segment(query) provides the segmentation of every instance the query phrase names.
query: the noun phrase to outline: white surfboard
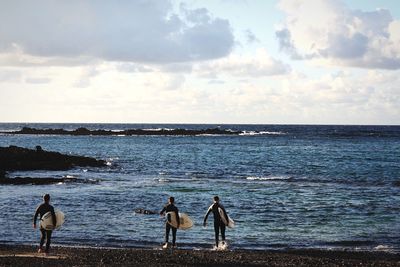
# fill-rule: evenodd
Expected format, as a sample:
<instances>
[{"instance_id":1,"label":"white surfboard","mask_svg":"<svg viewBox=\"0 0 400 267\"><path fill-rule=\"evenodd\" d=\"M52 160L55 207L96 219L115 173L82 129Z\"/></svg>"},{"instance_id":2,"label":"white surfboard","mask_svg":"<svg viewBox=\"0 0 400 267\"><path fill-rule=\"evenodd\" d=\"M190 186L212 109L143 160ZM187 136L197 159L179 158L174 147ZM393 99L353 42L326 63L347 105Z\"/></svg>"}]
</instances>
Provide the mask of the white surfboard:
<instances>
[{"instance_id":1,"label":"white surfboard","mask_svg":"<svg viewBox=\"0 0 400 267\"><path fill-rule=\"evenodd\" d=\"M183 213L179 213L178 215L179 215L180 224L178 229L185 230L190 228L193 226L193 222L189 216L187 214ZM172 226L176 228L177 228L177 222L175 212L167 212L166 214L167 222Z\"/></svg>"},{"instance_id":2,"label":"white surfboard","mask_svg":"<svg viewBox=\"0 0 400 267\"><path fill-rule=\"evenodd\" d=\"M219 213L222 221L226 226L230 228L234 228L234 222L228 215L228 218L225 217L225 214L221 208L218 208Z\"/></svg>"},{"instance_id":3,"label":"white surfboard","mask_svg":"<svg viewBox=\"0 0 400 267\"><path fill-rule=\"evenodd\" d=\"M41 219L40 223L40 227L47 230L54 230L60 228L62 224L63 224L65 220L65 216L64 213L58 210L55 211L56 219L56 225L54 228L53 223L51 212L49 212L45 213Z\"/></svg>"}]
</instances>

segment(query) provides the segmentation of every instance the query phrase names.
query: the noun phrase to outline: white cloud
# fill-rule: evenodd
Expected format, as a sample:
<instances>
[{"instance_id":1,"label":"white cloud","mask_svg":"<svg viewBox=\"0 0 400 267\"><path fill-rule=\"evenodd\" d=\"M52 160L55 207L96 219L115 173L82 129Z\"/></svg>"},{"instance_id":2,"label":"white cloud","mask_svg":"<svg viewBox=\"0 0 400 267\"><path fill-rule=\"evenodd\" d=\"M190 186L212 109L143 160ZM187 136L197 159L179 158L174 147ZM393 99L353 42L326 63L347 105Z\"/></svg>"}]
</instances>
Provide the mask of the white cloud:
<instances>
[{"instance_id":1,"label":"white cloud","mask_svg":"<svg viewBox=\"0 0 400 267\"><path fill-rule=\"evenodd\" d=\"M282 75L290 73L290 66L282 62L271 57L264 49L260 49L253 55L240 55L232 54L225 58L217 60L195 64L193 68L195 73L203 77L214 79L220 75L228 75L234 77L246 77L257 78L276 75Z\"/></svg>"},{"instance_id":2,"label":"white cloud","mask_svg":"<svg viewBox=\"0 0 400 267\"><path fill-rule=\"evenodd\" d=\"M21 80L22 75L20 71L19 70L7 69L0 69L0 82L3 83L12 82L12 83L16 82L20 82Z\"/></svg>"},{"instance_id":3,"label":"white cloud","mask_svg":"<svg viewBox=\"0 0 400 267\"><path fill-rule=\"evenodd\" d=\"M34 84L46 84L51 82L51 79L50 78L42 77L28 77L26 78L25 79L25 83Z\"/></svg>"},{"instance_id":4,"label":"white cloud","mask_svg":"<svg viewBox=\"0 0 400 267\"><path fill-rule=\"evenodd\" d=\"M97 69L102 67L102 71L106 72L108 68L104 68L104 63L103 65L99 65L97 66L93 65L89 66L81 67L81 72L79 76L73 83L73 85L74 87L83 88L89 87L91 84L91 79L99 74L101 72Z\"/></svg>"},{"instance_id":5,"label":"white cloud","mask_svg":"<svg viewBox=\"0 0 400 267\"><path fill-rule=\"evenodd\" d=\"M228 79L224 83L218 80L210 84L196 77L179 73L167 73L160 71L138 73L122 72L116 68L117 63L105 63L99 66L83 67L61 67L26 69L21 78L23 80L30 77L51 77L51 83L38 86L25 83L4 82L0 88L0 121L16 121L127 122L171 122L248 123L326 123L387 124L400 123L400 90L400 70L391 72L370 70L355 74L351 72L338 72L317 77L312 77L292 71L290 74L272 79L248 79L244 82ZM89 78L85 88L79 88L71 81L79 81L85 77Z\"/></svg>"},{"instance_id":6,"label":"white cloud","mask_svg":"<svg viewBox=\"0 0 400 267\"><path fill-rule=\"evenodd\" d=\"M400 44L399 39L400 21L393 19L389 10L379 9L369 12L349 9L341 0L280 0L279 7L286 15L286 20L276 32L281 49L289 54L295 59L324 59L328 64L352 66L367 68L400 69Z\"/></svg>"},{"instance_id":7,"label":"white cloud","mask_svg":"<svg viewBox=\"0 0 400 267\"><path fill-rule=\"evenodd\" d=\"M260 41L254 33L249 29L248 29L243 33L245 34L247 43L251 44L252 43L259 43Z\"/></svg>"},{"instance_id":8,"label":"white cloud","mask_svg":"<svg viewBox=\"0 0 400 267\"><path fill-rule=\"evenodd\" d=\"M119 63L116 65L116 69L121 72L133 73L140 72L151 72L156 71L150 66L148 66L144 64L128 63Z\"/></svg>"},{"instance_id":9,"label":"white cloud","mask_svg":"<svg viewBox=\"0 0 400 267\"><path fill-rule=\"evenodd\" d=\"M49 58L61 63L65 59L68 65L72 59L78 58L89 60L94 58L111 61L123 61L145 63L162 63L191 61L212 59L225 56L230 53L234 43L234 38L228 20L212 17L206 9L188 10L182 15L173 13L173 8L169 1L148 0L111 2L106 0L96 1L53 1L49 0L35 1L16 0L12 1L0 2L0 25L0 45L1 61L7 60L14 64L20 62L13 57L17 55L30 56L30 63L50 63ZM10 52L13 56L10 60L7 56Z\"/></svg>"}]
</instances>

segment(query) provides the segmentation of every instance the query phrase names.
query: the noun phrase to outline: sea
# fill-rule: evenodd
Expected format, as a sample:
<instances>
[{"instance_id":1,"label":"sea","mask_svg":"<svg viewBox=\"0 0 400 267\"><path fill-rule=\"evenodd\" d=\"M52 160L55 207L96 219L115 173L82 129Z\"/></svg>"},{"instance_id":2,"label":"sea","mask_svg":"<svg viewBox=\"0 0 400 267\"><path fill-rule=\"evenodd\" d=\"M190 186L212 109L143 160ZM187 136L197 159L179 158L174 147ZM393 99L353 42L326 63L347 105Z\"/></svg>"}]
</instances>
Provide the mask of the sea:
<instances>
[{"instance_id":1,"label":"sea","mask_svg":"<svg viewBox=\"0 0 400 267\"><path fill-rule=\"evenodd\" d=\"M226 229L226 236L230 249L274 250L293 249L332 249L400 252L400 126L285 125L132 124L62 124L0 123L0 146L15 146L34 148L39 145L45 150L104 159L108 165L103 168L78 167L67 171L43 171L11 172L9 177L65 177L82 179L87 182L65 183L49 185L0 185L0 244L38 244L40 231L32 229L32 220L36 207L41 203L43 194L50 193L53 207L64 212L66 217L64 225L53 233L53 244L66 246L159 248L164 242L165 218L159 215L147 215L134 213L139 208L159 212L166 203L169 196L175 197L179 211L186 213L194 220L194 226L188 230L178 230L177 243L179 247L189 249L211 249L214 243L213 219L211 214L207 226L203 228L203 218L215 195L219 196L230 217L235 221L235 227ZM97 136L17 135L9 133L24 127L74 130L80 127L118 131L128 129L200 129L217 128L240 131L240 135L154 136Z\"/></svg>"}]
</instances>

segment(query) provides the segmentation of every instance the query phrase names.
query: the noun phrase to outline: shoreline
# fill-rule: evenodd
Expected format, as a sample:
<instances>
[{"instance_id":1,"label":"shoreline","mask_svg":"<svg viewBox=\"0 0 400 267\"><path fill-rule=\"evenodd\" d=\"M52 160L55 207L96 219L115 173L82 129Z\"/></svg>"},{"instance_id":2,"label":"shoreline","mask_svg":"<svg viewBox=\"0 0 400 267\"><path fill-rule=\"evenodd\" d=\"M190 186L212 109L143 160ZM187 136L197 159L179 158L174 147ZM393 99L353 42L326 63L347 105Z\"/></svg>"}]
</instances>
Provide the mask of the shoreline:
<instances>
[{"instance_id":1,"label":"shoreline","mask_svg":"<svg viewBox=\"0 0 400 267\"><path fill-rule=\"evenodd\" d=\"M37 253L37 246L27 245L20 245L0 244L0 266L24 266L28 265L43 266L142 266L255 266L376 266L400 266L400 253L378 252L326 250L309 249L267 250L236 250L214 251L209 249L193 250L187 249L163 250L159 248L123 248L89 247L74 247L54 245L51 249L51 253L47 256Z\"/></svg>"}]
</instances>

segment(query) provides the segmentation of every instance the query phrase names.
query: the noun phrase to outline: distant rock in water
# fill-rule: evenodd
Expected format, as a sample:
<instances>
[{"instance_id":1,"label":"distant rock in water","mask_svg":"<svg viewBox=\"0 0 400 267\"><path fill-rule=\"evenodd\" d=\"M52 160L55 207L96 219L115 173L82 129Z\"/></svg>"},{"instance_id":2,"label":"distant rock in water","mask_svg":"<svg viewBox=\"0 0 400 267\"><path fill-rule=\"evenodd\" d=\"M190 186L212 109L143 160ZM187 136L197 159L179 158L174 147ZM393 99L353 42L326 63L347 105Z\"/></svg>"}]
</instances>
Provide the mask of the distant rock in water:
<instances>
[{"instance_id":1,"label":"distant rock in water","mask_svg":"<svg viewBox=\"0 0 400 267\"><path fill-rule=\"evenodd\" d=\"M2 133L9 134L23 134L46 135L78 135L76 136L93 135L103 136L112 135L125 135L129 136L136 135L181 135L185 136L204 135L238 135L243 132L238 131L226 130L218 128L204 129L200 130L180 129L133 129L117 131L105 130L91 130L82 127L74 130L54 129L39 129L24 127L20 131L6 132Z\"/></svg>"},{"instance_id":2,"label":"distant rock in water","mask_svg":"<svg viewBox=\"0 0 400 267\"><path fill-rule=\"evenodd\" d=\"M2 171L17 171L40 170L67 170L76 166L87 167L101 167L106 166L106 162L102 160L98 160L90 157L66 155L56 152L45 151L38 145L35 150L14 146L10 146L8 147L0 147L0 176Z\"/></svg>"},{"instance_id":3,"label":"distant rock in water","mask_svg":"<svg viewBox=\"0 0 400 267\"><path fill-rule=\"evenodd\" d=\"M141 208L137 208L136 210L135 208L135 212L136 214L140 214L151 215L158 214L157 212Z\"/></svg>"},{"instance_id":4,"label":"distant rock in water","mask_svg":"<svg viewBox=\"0 0 400 267\"><path fill-rule=\"evenodd\" d=\"M94 184L100 182L97 180L90 180L74 178L37 178L27 177L1 178L0 176L0 185L45 185L49 184L70 183L85 183L85 184L89 183Z\"/></svg>"},{"instance_id":5,"label":"distant rock in water","mask_svg":"<svg viewBox=\"0 0 400 267\"><path fill-rule=\"evenodd\" d=\"M81 182L86 183L86 180L74 178L39 178L23 177L7 178L7 171L19 171L42 170L67 170L76 166L85 167L102 167L106 166L106 162L102 160L98 160L90 157L66 155L56 152L44 151L40 146L36 146L36 149L30 149L14 146L7 147L0 147L0 184L47 184L71 182Z\"/></svg>"}]
</instances>

